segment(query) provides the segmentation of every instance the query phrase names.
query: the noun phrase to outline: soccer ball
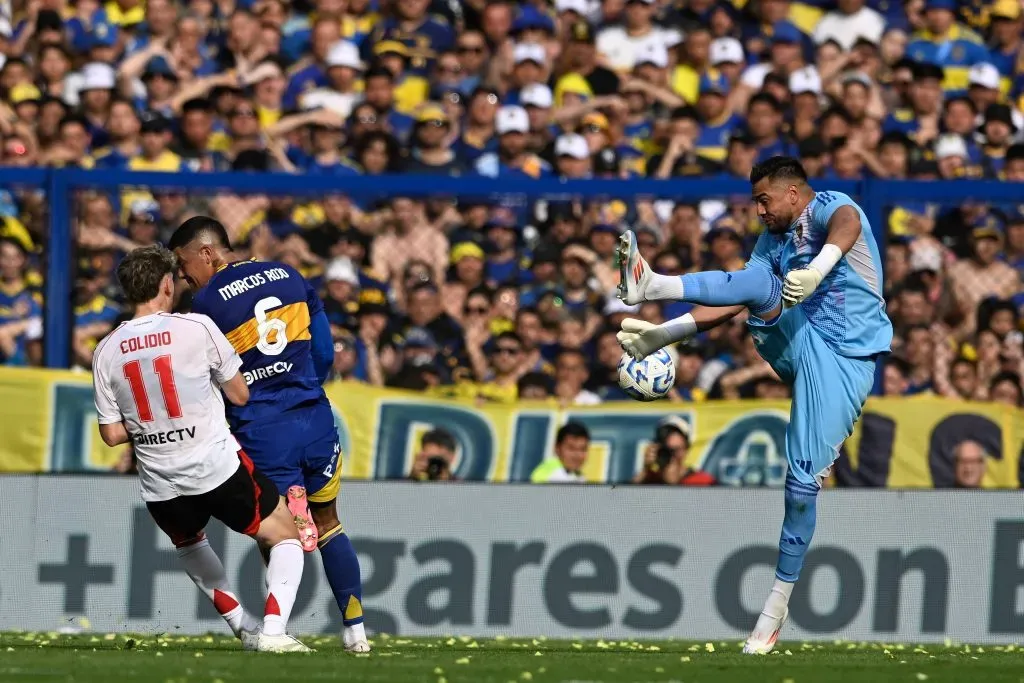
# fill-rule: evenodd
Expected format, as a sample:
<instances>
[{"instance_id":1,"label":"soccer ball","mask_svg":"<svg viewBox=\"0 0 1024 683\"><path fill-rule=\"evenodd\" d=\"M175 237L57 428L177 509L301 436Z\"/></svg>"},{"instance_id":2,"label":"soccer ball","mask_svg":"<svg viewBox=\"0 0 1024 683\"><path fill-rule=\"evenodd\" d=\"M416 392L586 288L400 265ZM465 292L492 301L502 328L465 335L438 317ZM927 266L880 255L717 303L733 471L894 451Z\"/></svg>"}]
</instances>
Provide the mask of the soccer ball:
<instances>
[{"instance_id":1,"label":"soccer ball","mask_svg":"<svg viewBox=\"0 0 1024 683\"><path fill-rule=\"evenodd\" d=\"M639 401L654 401L665 397L675 384L675 365L669 352L663 348L639 361L624 353L618 364L618 384L629 396Z\"/></svg>"}]
</instances>

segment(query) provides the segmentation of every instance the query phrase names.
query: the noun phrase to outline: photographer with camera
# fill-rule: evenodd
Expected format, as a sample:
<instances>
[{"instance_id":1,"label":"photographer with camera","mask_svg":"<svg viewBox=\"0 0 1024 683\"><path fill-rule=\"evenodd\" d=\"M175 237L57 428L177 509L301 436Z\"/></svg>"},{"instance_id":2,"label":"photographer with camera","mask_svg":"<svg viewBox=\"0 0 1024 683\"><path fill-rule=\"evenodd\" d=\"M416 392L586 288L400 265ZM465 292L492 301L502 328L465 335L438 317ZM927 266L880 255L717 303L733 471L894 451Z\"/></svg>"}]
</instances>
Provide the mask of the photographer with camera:
<instances>
[{"instance_id":1,"label":"photographer with camera","mask_svg":"<svg viewBox=\"0 0 1024 683\"><path fill-rule=\"evenodd\" d=\"M452 472L451 466L455 456L456 444L454 437L446 430L439 428L435 428L424 434L421 441L421 447L415 458L409 478L415 481L454 481L455 477Z\"/></svg>"},{"instance_id":2,"label":"photographer with camera","mask_svg":"<svg viewBox=\"0 0 1024 683\"><path fill-rule=\"evenodd\" d=\"M691 428L688 422L677 416L668 416L659 421L653 441L645 448L643 469L634 477L633 484L659 484L701 486L713 485L717 483L712 475L703 471L688 469L686 463L691 443Z\"/></svg>"}]
</instances>

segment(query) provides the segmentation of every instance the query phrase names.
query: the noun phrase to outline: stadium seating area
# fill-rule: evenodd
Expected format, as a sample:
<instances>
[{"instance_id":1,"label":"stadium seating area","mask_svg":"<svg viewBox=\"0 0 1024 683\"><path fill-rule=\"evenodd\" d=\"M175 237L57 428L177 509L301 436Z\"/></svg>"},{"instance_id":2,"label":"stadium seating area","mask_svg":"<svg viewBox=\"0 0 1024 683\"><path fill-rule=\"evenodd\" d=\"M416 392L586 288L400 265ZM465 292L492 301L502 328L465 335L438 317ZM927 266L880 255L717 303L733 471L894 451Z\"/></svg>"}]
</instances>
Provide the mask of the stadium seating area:
<instances>
[{"instance_id":1,"label":"stadium seating area","mask_svg":"<svg viewBox=\"0 0 1024 683\"><path fill-rule=\"evenodd\" d=\"M1020 0L811 1L767 0L564 0L524 2L481 0L113 0L10 0L0 3L0 166L175 172L278 171L323 178L417 173L425 178L483 176L500 180L745 178L756 161L779 153L800 156L815 183L880 179L1024 181L1024 24ZM526 203L487 197L432 198L344 194L204 193L126 187L121 191L79 191L71 208L75 241L73 366L88 368L95 343L125 315L112 269L125 250L166 239L182 220L200 212L225 223L241 255L291 262L321 287L335 333L336 377L490 401L555 397L568 406L625 398L615 382L617 321L632 314L655 322L685 313L686 305L626 307L615 299L614 244L622 229L636 230L642 252L661 273L740 268L760 228L747 196L721 196L694 203L643 198L590 201L556 196ZM1024 184L1017 204L898 202L885 211L886 291L898 338L879 390L887 395L931 393L1021 405L1024 208ZM47 204L38 191L0 188L0 355L8 365L40 364L42 291L47 255ZM676 400L785 396L788 391L759 357L741 320L679 349Z\"/></svg>"}]
</instances>

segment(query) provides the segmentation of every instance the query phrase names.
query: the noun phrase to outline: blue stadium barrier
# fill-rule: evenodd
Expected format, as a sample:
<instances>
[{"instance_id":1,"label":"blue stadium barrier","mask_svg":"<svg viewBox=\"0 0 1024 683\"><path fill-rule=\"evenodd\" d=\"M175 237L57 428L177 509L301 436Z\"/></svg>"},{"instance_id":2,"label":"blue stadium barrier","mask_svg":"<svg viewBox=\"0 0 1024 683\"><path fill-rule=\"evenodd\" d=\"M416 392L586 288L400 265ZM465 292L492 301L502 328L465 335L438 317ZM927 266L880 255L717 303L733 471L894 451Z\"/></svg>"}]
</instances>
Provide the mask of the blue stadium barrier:
<instances>
[{"instance_id":1,"label":"blue stadium barrier","mask_svg":"<svg viewBox=\"0 0 1024 683\"><path fill-rule=\"evenodd\" d=\"M729 196L748 196L750 184L741 180L703 179L637 180L552 180L428 177L405 175L382 176L314 177L277 173L223 173L171 174L156 172L107 171L98 172L76 169L0 169L0 185L32 187L45 190L50 210L45 289L46 296L44 354L45 365L58 368L67 367L70 359L71 297L73 265L72 192L85 189L114 191L125 186L171 188L189 193L212 194L222 192L314 196L338 193L351 195L468 197L496 199L517 196L528 200L569 198L664 198L693 202ZM815 189L844 192L857 199L867 215L880 246L885 243L885 214L887 207L897 201L923 201L952 205L967 200L1001 203L1024 202L1024 186L991 181L894 181L869 179L862 181L815 182ZM54 334L53 330L65 330L66 334Z\"/></svg>"}]
</instances>

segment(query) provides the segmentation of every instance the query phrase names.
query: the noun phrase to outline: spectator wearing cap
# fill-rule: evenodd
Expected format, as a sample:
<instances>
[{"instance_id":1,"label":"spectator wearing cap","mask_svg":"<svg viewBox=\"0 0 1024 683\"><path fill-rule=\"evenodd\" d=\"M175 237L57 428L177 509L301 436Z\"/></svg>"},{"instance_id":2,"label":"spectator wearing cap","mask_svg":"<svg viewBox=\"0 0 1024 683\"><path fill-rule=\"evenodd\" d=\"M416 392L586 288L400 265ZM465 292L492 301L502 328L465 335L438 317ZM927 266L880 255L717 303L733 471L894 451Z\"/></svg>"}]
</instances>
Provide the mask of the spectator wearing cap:
<instances>
[{"instance_id":1,"label":"spectator wearing cap","mask_svg":"<svg viewBox=\"0 0 1024 683\"><path fill-rule=\"evenodd\" d=\"M956 261L948 268L948 275L959 315L962 321L956 332L958 338L963 339L975 328L978 304L987 297L1008 298L1021 292L1021 280L1016 269L999 259L1004 237L1001 223L995 215L987 213L974 221L970 229L970 257Z\"/></svg>"},{"instance_id":2,"label":"spectator wearing cap","mask_svg":"<svg viewBox=\"0 0 1024 683\"><path fill-rule=\"evenodd\" d=\"M383 375L376 349L374 344L364 345L359 342L350 331L346 330L334 335L333 347L334 353L332 366L328 377L328 381L352 381L357 382L364 381L375 386L383 386Z\"/></svg>"},{"instance_id":3,"label":"spectator wearing cap","mask_svg":"<svg viewBox=\"0 0 1024 683\"><path fill-rule=\"evenodd\" d=\"M816 69L805 67L790 74L788 82L788 89L791 96L792 122L793 135L798 139L804 139L815 132L815 124L821 113L822 86L821 79Z\"/></svg>"},{"instance_id":4,"label":"spectator wearing cap","mask_svg":"<svg viewBox=\"0 0 1024 683\"><path fill-rule=\"evenodd\" d=\"M365 67L359 56L358 48L351 42L340 40L330 47L325 58L326 85L307 92L298 97L299 105L304 109L328 108L344 118L348 116L354 106L361 98L359 91L360 79Z\"/></svg>"},{"instance_id":5,"label":"spectator wearing cap","mask_svg":"<svg viewBox=\"0 0 1024 683\"><path fill-rule=\"evenodd\" d=\"M127 218L125 233L128 239L141 247L150 246L159 243L160 237L158 224L159 212L159 207L155 201L150 198L140 198L134 200L130 203Z\"/></svg>"},{"instance_id":6,"label":"spectator wearing cap","mask_svg":"<svg viewBox=\"0 0 1024 683\"><path fill-rule=\"evenodd\" d=\"M518 219L513 210L503 207L493 209L484 227L489 245L486 269L486 279L489 286L494 287L500 284L517 281L523 257L520 252L520 239Z\"/></svg>"},{"instance_id":7,"label":"spectator wearing cap","mask_svg":"<svg viewBox=\"0 0 1024 683\"><path fill-rule=\"evenodd\" d=\"M485 286L485 253L483 248L474 242L462 242L454 245L451 250L451 266L445 283L442 288L442 296L446 312L454 318L459 319L463 318L464 307L470 292Z\"/></svg>"},{"instance_id":8,"label":"spectator wearing cap","mask_svg":"<svg viewBox=\"0 0 1024 683\"><path fill-rule=\"evenodd\" d=\"M538 150L547 148L554 141L553 134L555 129L552 123L551 115L553 103L553 94L549 87L542 83L536 83L523 88L519 94L520 105L526 110L529 117L530 131L530 148Z\"/></svg>"},{"instance_id":9,"label":"spectator wearing cap","mask_svg":"<svg viewBox=\"0 0 1024 683\"><path fill-rule=\"evenodd\" d=\"M943 179L955 179L980 175L980 169L970 163L970 154L967 144L961 136L954 134L944 134L937 139L934 146L935 159L938 165L939 176Z\"/></svg>"},{"instance_id":10,"label":"spectator wearing cap","mask_svg":"<svg viewBox=\"0 0 1024 683\"><path fill-rule=\"evenodd\" d=\"M1024 47L1022 13L1021 3L1017 0L995 0L989 7L990 31L991 39L990 48L990 61L998 69L1001 79L1000 90L1005 93L1009 91L1016 72L1019 55Z\"/></svg>"},{"instance_id":11,"label":"spectator wearing cap","mask_svg":"<svg viewBox=\"0 0 1024 683\"><path fill-rule=\"evenodd\" d=\"M537 43L519 43L513 46L512 56L513 66L508 79L508 91L504 100L506 104L521 104L520 95L521 90L531 85L545 83L545 75L548 70L548 59L544 45Z\"/></svg>"},{"instance_id":12,"label":"spectator wearing cap","mask_svg":"<svg viewBox=\"0 0 1024 683\"><path fill-rule=\"evenodd\" d=\"M765 77L770 73L789 74L805 66L802 44L807 38L794 24L785 20L777 20L763 32L770 37L769 60L752 65L742 72L740 82L743 87L741 94L745 100L747 94L759 91L764 84ZM759 28L757 36L762 34Z\"/></svg>"},{"instance_id":13,"label":"spectator wearing cap","mask_svg":"<svg viewBox=\"0 0 1024 683\"><path fill-rule=\"evenodd\" d=\"M747 130L755 142L758 152L757 163L774 156L793 156L798 153L795 145L783 137L781 130L783 118L782 105L776 98L766 93L760 93L751 98L748 108L747 121Z\"/></svg>"},{"instance_id":14,"label":"spectator wearing cap","mask_svg":"<svg viewBox=\"0 0 1024 683\"><path fill-rule=\"evenodd\" d=\"M427 13L431 0L400 0L393 8L394 14L387 17L378 23L370 37L363 43L369 47L384 41L396 40L408 46L410 57L409 69L416 75L423 76L429 73L436 55L451 49L455 42L455 33L447 20L439 15Z\"/></svg>"},{"instance_id":15,"label":"spectator wearing cap","mask_svg":"<svg viewBox=\"0 0 1024 683\"><path fill-rule=\"evenodd\" d=\"M734 221L730 216L717 222L713 228L709 230L705 238L708 248L708 259L701 266L708 270L719 270L729 272L737 271L743 269L745 262L743 239L742 235Z\"/></svg>"},{"instance_id":16,"label":"spectator wearing cap","mask_svg":"<svg viewBox=\"0 0 1024 683\"><path fill-rule=\"evenodd\" d=\"M920 146L929 146L939 134L939 120L943 96L942 85L943 73L941 67L928 63L922 63L914 65L913 80L909 87L909 107L904 109L894 109L883 122L883 133L896 131L903 133Z\"/></svg>"},{"instance_id":17,"label":"spectator wearing cap","mask_svg":"<svg viewBox=\"0 0 1024 683\"><path fill-rule=\"evenodd\" d=\"M171 140L170 121L161 114L154 111L147 111L141 116L140 127L140 143L138 153L130 158L127 166L128 170L145 171L183 172L187 170L181 158L169 149Z\"/></svg>"},{"instance_id":18,"label":"spectator wearing cap","mask_svg":"<svg viewBox=\"0 0 1024 683\"><path fill-rule=\"evenodd\" d=\"M569 244L562 252L560 268L562 299L565 310L584 321L586 332L584 336L588 337L596 328L601 319L597 314L601 307L602 297L592 286L591 277L603 282L610 279L606 272L603 277L600 269L608 269L607 264L602 263L598 255L591 249L580 244ZM602 230L612 229L618 232L616 227L599 224Z\"/></svg>"},{"instance_id":19,"label":"spectator wearing cap","mask_svg":"<svg viewBox=\"0 0 1024 683\"><path fill-rule=\"evenodd\" d=\"M991 105L996 103L1001 99L1000 80L1000 75L997 68L992 64L987 62L983 62L972 66L968 73L967 95L975 106L977 112L983 113ZM979 113L979 126L981 122Z\"/></svg>"},{"instance_id":20,"label":"spectator wearing cap","mask_svg":"<svg viewBox=\"0 0 1024 683\"><path fill-rule=\"evenodd\" d=\"M451 122L445 110L439 105L430 103L421 107L416 114L416 122L412 135L412 145L404 166L406 172L457 177L466 174L467 168L450 147Z\"/></svg>"},{"instance_id":21,"label":"spectator wearing cap","mask_svg":"<svg viewBox=\"0 0 1024 683\"><path fill-rule=\"evenodd\" d=\"M944 72L943 88L949 93L959 94L966 90L968 83L968 71L973 65L988 61L990 55L979 36L956 20L957 4L954 0L925 0L924 30L918 32L907 46L906 55L920 63L937 64Z\"/></svg>"},{"instance_id":22,"label":"spectator wearing cap","mask_svg":"<svg viewBox=\"0 0 1024 683\"><path fill-rule=\"evenodd\" d=\"M556 170L561 178L572 179L583 179L591 176L591 155L585 138L581 135L573 133L569 133L556 138L554 149Z\"/></svg>"},{"instance_id":23,"label":"spectator wearing cap","mask_svg":"<svg viewBox=\"0 0 1024 683\"><path fill-rule=\"evenodd\" d=\"M339 334L344 330L354 330L358 326L356 315L359 309L360 281L356 268L351 259L340 255L328 262L325 268L323 277L325 285L324 308L334 334Z\"/></svg>"},{"instance_id":24,"label":"spectator wearing cap","mask_svg":"<svg viewBox=\"0 0 1024 683\"><path fill-rule=\"evenodd\" d=\"M579 80L582 84L585 93L588 97L613 95L619 92L620 84L618 74L602 65L592 29L587 21L581 20L570 25L564 44L558 71L559 78L554 89L556 104L562 105L561 96L570 81Z\"/></svg>"},{"instance_id":25,"label":"spectator wearing cap","mask_svg":"<svg viewBox=\"0 0 1024 683\"><path fill-rule=\"evenodd\" d=\"M110 141L108 118L112 114L111 107L116 81L114 69L107 64L97 63L87 63L74 78L72 104L79 103L83 114L90 126L89 131L94 149L107 145Z\"/></svg>"},{"instance_id":26,"label":"spectator wearing cap","mask_svg":"<svg viewBox=\"0 0 1024 683\"><path fill-rule=\"evenodd\" d=\"M656 0L628 0L624 14L624 21L622 25L613 25L601 30L597 37L596 48L610 67L617 72L623 73L631 71L635 67L637 55L647 46L652 44L665 48L674 46L680 42L681 38L678 30L664 28L655 24L653 20L656 9Z\"/></svg>"},{"instance_id":27,"label":"spectator wearing cap","mask_svg":"<svg viewBox=\"0 0 1024 683\"><path fill-rule=\"evenodd\" d=\"M528 151L529 116L524 108L517 106L504 106L498 110L495 121L495 131L498 137L498 150L493 153L486 153L479 157L473 166L480 175L494 178L511 177L527 177L536 179L550 176L551 170L549 164L536 155Z\"/></svg>"},{"instance_id":28,"label":"spectator wearing cap","mask_svg":"<svg viewBox=\"0 0 1024 683\"><path fill-rule=\"evenodd\" d=\"M340 25L337 19L329 16L318 16L309 30L299 29L289 36L288 27L285 28L286 35L283 50L288 57L297 60L288 71L288 82L282 102L286 108L295 108L301 95L313 89L326 86L328 82L326 72L327 68L327 57L331 49L341 38ZM308 54L304 57L299 58L300 53L308 41ZM291 44L297 42L298 48ZM303 37L308 32L308 38Z\"/></svg>"},{"instance_id":29,"label":"spectator wearing cap","mask_svg":"<svg viewBox=\"0 0 1024 683\"><path fill-rule=\"evenodd\" d=\"M147 63L141 79L145 89L145 97L136 99L136 108L156 111L166 116L174 113L172 102L177 90L179 82L179 77L168 61L163 57L158 56L150 59Z\"/></svg>"},{"instance_id":30,"label":"spectator wearing cap","mask_svg":"<svg viewBox=\"0 0 1024 683\"><path fill-rule=\"evenodd\" d=\"M496 133L496 116L499 106L500 99L494 89L486 87L477 87L469 97L465 120L461 124L461 133L453 148L460 159L470 167L483 156L498 151L498 137Z\"/></svg>"},{"instance_id":31,"label":"spectator wearing cap","mask_svg":"<svg viewBox=\"0 0 1024 683\"><path fill-rule=\"evenodd\" d=\"M991 104L984 113L984 121L979 131L984 139L981 146L982 162L989 177L1001 177L1007 152L1011 144L1013 137L1018 131L1013 119L1011 107L1005 104Z\"/></svg>"},{"instance_id":32,"label":"spectator wearing cap","mask_svg":"<svg viewBox=\"0 0 1024 683\"><path fill-rule=\"evenodd\" d=\"M412 112L427 99L430 87L429 80L409 70L411 55L409 48L401 41L387 40L374 45L373 52L377 64L387 70L392 76L391 88L393 91L389 97L388 108L394 107L397 111L405 113ZM440 66L435 63L435 70ZM402 134L397 129L395 133Z\"/></svg>"},{"instance_id":33,"label":"spectator wearing cap","mask_svg":"<svg viewBox=\"0 0 1024 683\"><path fill-rule=\"evenodd\" d=\"M8 101L18 121L25 124L30 124L34 126L38 118L42 95L38 87L30 83L19 83L9 90Z\"/></svg>"},{"instance_id":34,"label":"spectator wearing cap","mask_svg":"<svg viewBox=\"0 0 1024 683\"><path fill-rule=\"evenodd\" d=\"M733 112L728 102L728 97L730 86L725 73L714 67L701 76L697 106L697 111L700 116L700 128L696 143L696 152L701 157L720 164L726 159L729 137L742 126L743 118ZM738 48L740 44L736 40L734 46Z\"/></svg>"},{"instance_id":35,"label":"spectator wearing cap","mask_svg":"<svg viewBox=\"0 0 1024 683\"><path fill-rule=\"evenodd\" d=\"M699 142L701 134L698 113L693 107L689 105L673 109L668 130L668 140L664 154L653 155L647 162L647 176L655 178L664 179L672 177L703 176L716 173L721 169L720 165L700 153Z\"/></svg>"},{"instance_id":36,"label":"spectator wearing cap","mask_svg":"<svg viewBox=\"0 0 1024 683\"><path fill-rule=\"evenodd\" d=\"M814 41L819 45L829 40L835 41L845 51L849 51L859 38L864 38L876 44L880 42L885 28L885 19L876 11L866 6L865 0L839 0L836 9L825 14L815 27L813 34Z\"/></svg>"},{"instance_id":37,"label":"spectator wearing cap","mask_svg":"<svg viewBox=\"0 0 1024 683\"><path fill-rule=\"evenodd\" d=\"M409 289L405 301L406 315L392 322L390 326L393 333L407 340L414 329L419 329L427 333L443 359L446 368L450 371L456 367L468 367L463 329L454 318L444 311L438 287L430 282L422 282Z\"/></svg>"}]
</instances>

